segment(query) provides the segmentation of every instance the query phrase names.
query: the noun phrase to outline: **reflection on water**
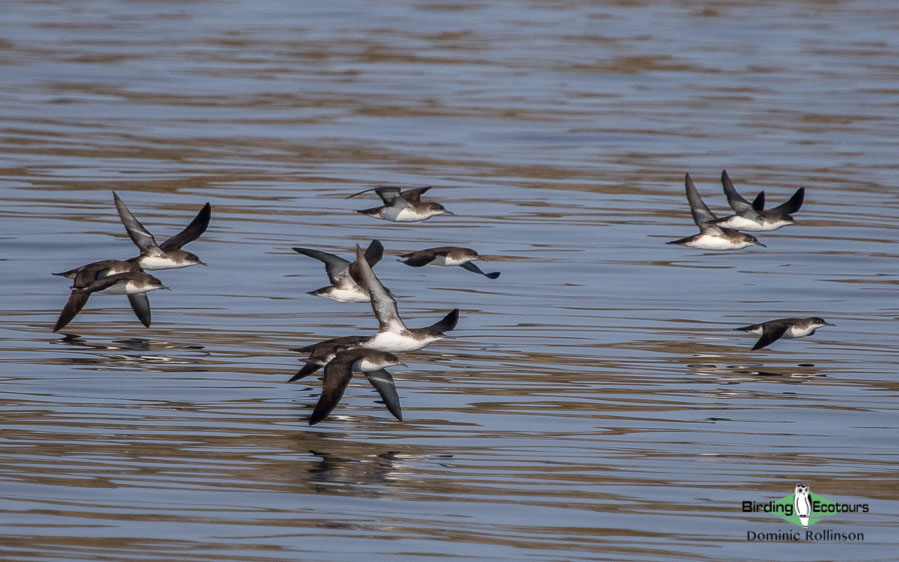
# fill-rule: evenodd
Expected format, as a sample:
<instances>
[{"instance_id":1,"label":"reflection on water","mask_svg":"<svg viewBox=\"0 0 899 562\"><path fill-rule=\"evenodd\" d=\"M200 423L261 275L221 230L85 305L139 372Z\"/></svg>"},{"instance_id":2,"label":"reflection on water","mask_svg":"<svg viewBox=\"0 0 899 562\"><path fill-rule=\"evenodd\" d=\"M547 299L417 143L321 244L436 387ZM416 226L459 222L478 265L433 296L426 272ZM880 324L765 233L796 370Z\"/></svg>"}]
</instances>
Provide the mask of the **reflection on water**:
<instances>
[{"instance_id":1,"label":"reflection on water","mask_svg":"<svg viewBox=\"0 0 899 562\"><path fill-rule=\"evenodd\" d=\"M298 9L294 3L96 3L6 2L0 44L0 199L3 287L0 303L0 491L3 555L9 559L136 558L337 558L457 555L473 558L738 559L783 557L860 559L893 557L896 517L896 396L896 196L895 63L899 50L892 6L862 2L733 3L702 7L656 3L403 3L366 11L350 5ZM394 421L361 376L326 423L309 429L306 420L321 391L318 377L286 385L303 357L294 349L331 337L376 331L369 304L339 304L304 293L327 281L319 264L295 259L297 244L345 256L376 237L386 248L377 275L396 294L408 325L421 326L456 306L463 312L452 337L403 358L410 368L395 373L406 422ZM50 331L68 292L49 272L100 259L129 257L135 251L111 205L115 189L159 232L177 232L209 199L214 219L195 249L211 267L158 272L172 294L153 296L153 328L143 329L116 299L97 299L65 336ZM688 171L714 213L727 209L717 178L725 167L743 192L783 202L801 185L808 191L796 225L763 235L767 249L720 254L664 245L691 222L681 180ZM798 480L830 500L873 505L869 514L829 518L829 530L866 533L864 543L759 543L746 541L746 533L785 530L782 519L739 510L743 500L764 502L790 493ZM353 214L359 203L344 197L379 184L434 187L455 215L416 224L387 224ZM755 352L735 327L779 317L822 315L839 328ZM403 253L444 244L472 247L504 273L495 282L451 268L408 268L394 258Z\"/></svg>"},{"instance_id":2,"label":"reflection on water","mask_svg":"<svg viewBox=\"0 0 899 562\"><path fill-rule=\"evenodd\" d=\"M93 341L74 334L66 334L59 339L49 341L49 345L64 344L83 351L88 350L99 352L90 356L82 354L57 359L56 364L68 364L74 366L92 366L126 368L146 370L157 370L166 365L196 365L197 360L166 354L167 350L184 350L194 352L202 350L204 346L196 345L185 345L134 337L108 341Z\"/></svg>"},{"instance_id":3,"label":"reflection on water","mask_svg":"<svg viewBox=\"0 0 899 562\"><path fill-rule=\"evenodd\" d=\"M421 464L422 455L414 455L392 450L361 455L355 443L352 447L344 447L333 452L310 450L310 454L319 459L317 463L308 468L308 481L316 492L366 496L370 498L390 496L393 486L408 487L411 472L417 464ZM452 454L441 457L451 458Z\"/></svg>"},{"instance_id":4,"label":"reflection on water","mask_svg":"<svg viewBox=\"0 0 899 562\"><path fill-rule=\"evenodd\" d=\"M685 365L694 376L717 377L721 380L728 380L735 382L747 380L746 377L782 377L786 379L802 380L828 376L813 364L803 363L792 365L787 364L779 365L765 365L762 361L738 364L716 363L710 361L716 358L712 356L700 357L710 362L697 363Z\"/></svg>"}]
</instances>

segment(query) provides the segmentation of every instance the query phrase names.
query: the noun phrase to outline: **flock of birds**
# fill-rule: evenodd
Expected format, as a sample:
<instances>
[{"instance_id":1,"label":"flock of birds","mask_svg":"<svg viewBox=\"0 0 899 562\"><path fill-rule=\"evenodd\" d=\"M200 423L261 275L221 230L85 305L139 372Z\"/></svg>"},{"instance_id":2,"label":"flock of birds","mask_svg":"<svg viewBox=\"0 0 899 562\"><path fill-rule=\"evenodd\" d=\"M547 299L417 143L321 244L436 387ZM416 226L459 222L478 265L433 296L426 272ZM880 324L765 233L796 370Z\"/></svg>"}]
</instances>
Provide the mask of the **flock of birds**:
<instances>
[{"instance_id":1,"label":"flock of birds","mask_svg":"<svg viewBox=\"0 0 899 562\"><path fill-rule=\"evenodd\" d=\"M295 350L307 355L304 366L287 382L294 382L324 368L322 392L309 420L310 425L317 424L328 416L340 401L355 371L363 373L378 393L391 414L402 421L402 410L393 377L385 368L404 364L397 355L418 350L445 337L445 333L456 328L460 309L454 309L434 324L419 328L408 328L399 314L396 300L371 269L383 258L384 248L380 241L374 239L364 252L358 244L352 261L315 249L295 247L296 252L323 262L331 284L308 293L340 302L369 302L380 327L373 336L346 336L320 342ZM139 320L147 327L152 323L148 292L169 287L145 271L181 268L204 263L195 255L180 248L200 237L207 230L212 209L208 202L185 229L160 244L130 211L118 195L113 192L115 206L128 234L141 253L129 260L103 260L60 273L52 274L73 279L70 296L55 325L54 332L61 330L80 312L92 293L125 294ZM753 236L740 231L772 231L795 222L792 216L803 205L805 189L800 187L787 202L765 211L765 195L762 191L751 204L737 192L725 170L721 179L728 202L735 214L720 219L705 205L688 173L685 178L686 193L693 218L701 233L667 243L709 250L732 250L754 245L764 246ZM420 200L430 188L375 187L349 196L354 197L374 191L383 202L382 206L354 212L392 222L418 222L440 215L453 215L442 204ZM500 272L485 273L472 262L480 256L470 248L442 246L399 255L401 262L412 267L434 266L459 266L492 279L499 278ZM818 317L779 319L737 328L761 336L751 350L761 349L782 338L797 338L812 335L820 327L833 325Z\"/></svg>"},{"instance_id":2,"label":"flock of birds","mask_svg":"<svg viewBox=\"0 0 899 562\"><path fill-rule=\"evenodd\" d=\"M721 175L722 186L729 205L735 214L719 219L706 205L699 194L689 174L685 175L686 194L694 221L700 229L700 234L668 242L674 244L709 250L737 250L753 245L767 247L751 235L740 231L745 230L755 232L772 231L796 223L792 215L798 211L804 202L805 188L799 188L788 201L769 210L765 210L765 194L762 190L751 204L737 192L727 173L724 169ZM818 328L834 325L819 317L777 319L734 329L761 336L751 350L764 348L781 338L797 338L813 335Z\"/></svg>"},{"instance_id":3,"label":"flock of birds","mask_svg":"<svg viewBox=\"0 0 899 562\"><path fill-rule=\"evenodd\" d=\"M61 330L83 309L91 293L126 294L135 313L146 328L151 325L151 309L146 293L160 289L169 289L157 278L144 271L181 268L198 264L206 265L195 255L180 248L196 239L207 229L211 215L211 207L208 202L184 230L158 245L154 237L130 211L118 195L113 191L114 201L120 217L130 237L140 250L139 256L125 260L104 260L91 263L68 271L52 274L74 279L70 296L55 325L54 332Z\"/></svg>"}]
</instances>

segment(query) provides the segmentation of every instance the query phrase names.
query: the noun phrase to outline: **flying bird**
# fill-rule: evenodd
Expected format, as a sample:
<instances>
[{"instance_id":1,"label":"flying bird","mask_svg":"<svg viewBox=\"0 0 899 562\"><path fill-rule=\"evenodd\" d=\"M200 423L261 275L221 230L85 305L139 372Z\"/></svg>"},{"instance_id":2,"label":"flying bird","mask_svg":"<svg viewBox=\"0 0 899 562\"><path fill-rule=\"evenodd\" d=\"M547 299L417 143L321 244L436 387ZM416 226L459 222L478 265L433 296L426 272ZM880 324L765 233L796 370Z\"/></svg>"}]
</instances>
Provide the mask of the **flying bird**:
<instances>
[{"instance_id":1,"label":"flying bird","mask_svg":"<svg viewBox=\"0 0 899 562\"><path fill-rule=\"evenodd\" d=\"M765 246L753 236L733 229L719 226L716 222L717 218L705 204L697 190L688 172L685 176L686 194L695 224L700 228L700 233L692 236L668 242L668 244L677 244L701 249L714 250L729 250L740 249L753 245Z\"/></svg>"},{"instance_id":2,"label":"flying bird","mask_svg":"<svg viewBox=\"0 0 899 562\"><path fill-rule=\"evenodd\" d=\"M402 263L414 267L420 267L428 265L439 266L459 266L469 271L483 275L493 280L500 276L500 272L485 273L472 262L480 257L474 249L451 246L445 246L426 249L400 255Z\"/></svg>"},{"instance_id":3,"label":"flying bird","mask_svg":"<svg viewBox=\"0 0 899 562\"><path fill-rule=\"evenodd\" d=\"M819 327L834 325L819 317L810 317L808 318L791 318L779 319L741 327L734 329L762 336L751 349L754 351L765 347L782 338L798 338L813 335Z\"/></svg>"},{"instance_id":4,"label":"flying bird","mask_svg":"<svg viewBox=\"0 0 899 562\"><path fill-rule=\"evenodd\" d=\"M446 337L444 333L455 329L459 316L459 309L454 309L438 322L422 328L408 328L399 315L395 299L374 274L364 257L361 247L356 246L356 263L359 269L359 282L370 293L372 309L379 323L379 331L371 337L350 336L326 340L297 350L309 354L303 367L288 382L296 381L315 372L334 358L341 351L366 348L394 353L415 351Z\"/></svg>"},{"instance_id":5,"label":"flying bird","mask_svg":"<svg viewBox=\"0 0 899 562\"><path fill-rule=\"evenodd\" d=\"M394 222L416 222L425 220L438 215L452 215L454 214L439 203L421 201L421 196L431 188L431 186L404 190L398 187L378 187L361 191L346 198L352 198L368 192L373 191L383 200L384 206L360 210L354 212L376 218Z\"/></svg>"},{"instance_id":6,"label":"flying bird","mask_svg":"<svg viewBox=\"0 0 899 562\"><path fill-rule=\"evenodd\" d=\"M736 190L725 169L720 177L729 205L736 214L714 221L718 226L748 231L773 231L785 226L795 224L795 219L791 216L798 211L804 202L805 188L799 188L787 202L768 210L764 210L765 202L764 192L760 193L752 203L745 200Z\"/></svg>"},{"instance_id":7,"label":"flying bird","mask_svg":"<svg viewBox=\"0 0 899 562\"><path fill-rule=\"evenodd\" d=\"M181 249L185 245L195 240L206 231L211 217L211 207L208 201L185 229L158 245L154 237L131 212L118 195L113 191L116 208L129 236L140 250L140 255L132 259L144 270L155 270L181 268L199 264L206 265L194 254Z\"/></svg>"},{"instance_id":8,"label":"flying bird","mask_svg":"<svg viewBox=\"0 0 899 562\"><path fill-rule=\"evenodd\" d=\"M309 425L314 425L325 419L334 409L342 397L354 371L362 372L380 395L387 408L398 420L403 421L399 398L392 375L387 371L386 366L405 365L395 354L364 348L340 351L325 366L321 397L315 407L309 421Z\"/></svg>"},{"instance_id":9,"label":"flying bird","mask_svg":"<svg viewBox=\"0 0 899 562\"><path fill-rule=\"evenodd\" d=\"M169 289L158 279L146 273L133 269L119 273L105 274L111 271L118 271L122 262L114 263L115 259L107 262L98 262L91 267L85 266L76 277L68 301L61 312L53 331L58 331L67 325L84 307L90 295L94 293L121 294L127 295L132 308L135 314L145 327L149 327L151 322L151 313L149 300L146 293L160 289ZM109 266L104 270L100 268L104 265ZM132 267L137 267L133 264L128 265Z\"/></svg>"},{"instance_id":10,"label":"flying bird","mask_svg":"<svg viewBox=\"0 0 899 562\"><path fill-rule=\"evenodd\" d=\"M370 296L368 292L356 278L358 266L336 255L308 248L294 247L293 250L299 253L318 260L324 262L331 285L309 292L309 294L341 302L370 302ZM380 241L373 240L365 252L365 258L370 267L374 267L382 258L384 248Z\"/></svg>"}]
</instances>

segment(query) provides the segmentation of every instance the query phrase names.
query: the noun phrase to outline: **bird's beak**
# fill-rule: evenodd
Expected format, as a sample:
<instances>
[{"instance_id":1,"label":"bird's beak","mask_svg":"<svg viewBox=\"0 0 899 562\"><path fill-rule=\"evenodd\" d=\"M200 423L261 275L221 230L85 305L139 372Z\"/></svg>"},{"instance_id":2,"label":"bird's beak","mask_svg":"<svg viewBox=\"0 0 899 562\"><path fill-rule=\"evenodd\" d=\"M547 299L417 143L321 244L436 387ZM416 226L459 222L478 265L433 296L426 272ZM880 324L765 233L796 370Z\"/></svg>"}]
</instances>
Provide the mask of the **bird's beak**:
<instances>
[{"instance_id":1,"label":"bird's beak","mask_svg":"<svg viewBox=\"0 0 899 562\"><path fill-rule=\"evenodd\" d=\"M170 287L166 286L161 286L160 289L165 290L173 290Z\"/></svg>"},{"instance_id":2,"label":"bird's beak","mask_svg":"<svg viewBox=\"0 0 899 562\"><path fill-rule=\"evenodd\" d=\"M198 264L203 266L207 266L208 268L208 264L202 261L198 261Z\"/></svg>"},{"instance_id":3,"label":"bird's beak","mask_svg":"<svg viewBox=\"0 0 899 562\"><path fill-rule=\"evenodd\" d=\"M408 365L404 362L401 361L397 364L404 367L408 367Z\"/></svg>"},{"instance_id":4,"label":"bird's beak","mask_svg":"<svg viewBox=\"0 0 899 562\"><path fill-rule=\"evenodd\" d=\"M454 215L453 211L445 210L443 214L448 215Z\"/></svg>"},{"instance_id":5,"label":"bird's beak","mask_svg":"<svg viewBox=\"0 0 899 562\"><path fill-rule=\"evenodd\" d=\"M758 244L759 246L767 248L768 247L764 244L760 242L757 242L757 246Z\"/></svg>"},{"instance_id":6,"label":"bird's beak","mask_svg":"<svg viewBox=\"0 0 899 562\"><path fill-rule=\"evenodd\" d=\"M827 322L825 322L825 325L830 326L836 326L835 324Z\"/></svg>"}]
</instances>

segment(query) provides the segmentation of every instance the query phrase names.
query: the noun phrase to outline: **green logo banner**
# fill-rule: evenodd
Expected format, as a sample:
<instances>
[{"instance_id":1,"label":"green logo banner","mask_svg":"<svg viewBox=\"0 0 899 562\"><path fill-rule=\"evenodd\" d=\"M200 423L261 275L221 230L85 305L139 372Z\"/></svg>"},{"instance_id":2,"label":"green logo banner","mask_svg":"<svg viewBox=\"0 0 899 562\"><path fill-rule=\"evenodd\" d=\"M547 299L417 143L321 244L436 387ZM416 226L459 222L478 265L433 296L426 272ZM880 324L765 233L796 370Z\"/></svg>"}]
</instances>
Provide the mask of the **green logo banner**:
<instances>
[{"instance_id":1,"label":"green logo banner","mask_svg":"<svg viewBox=\"0 0 899 562\"><path fill-rule=\"evenodd\" d=\"M833 515L837 513L837 503L814 493L808 493L808 500L811 509L807 517L800 517L795 508L796 494L794 493L773 502L783 507L779 509L773 510L783 519L798 526L806 527L814 524L820 521L822 517Z\"/></svg>"}]
</instances>

